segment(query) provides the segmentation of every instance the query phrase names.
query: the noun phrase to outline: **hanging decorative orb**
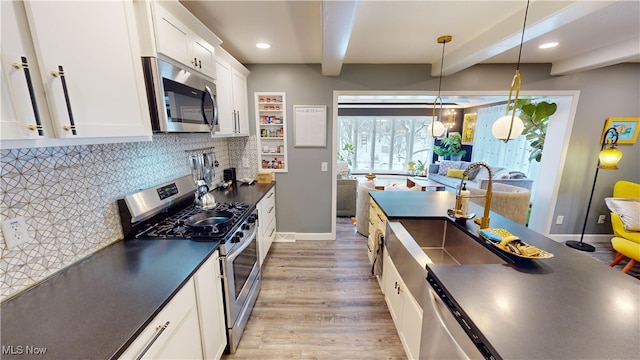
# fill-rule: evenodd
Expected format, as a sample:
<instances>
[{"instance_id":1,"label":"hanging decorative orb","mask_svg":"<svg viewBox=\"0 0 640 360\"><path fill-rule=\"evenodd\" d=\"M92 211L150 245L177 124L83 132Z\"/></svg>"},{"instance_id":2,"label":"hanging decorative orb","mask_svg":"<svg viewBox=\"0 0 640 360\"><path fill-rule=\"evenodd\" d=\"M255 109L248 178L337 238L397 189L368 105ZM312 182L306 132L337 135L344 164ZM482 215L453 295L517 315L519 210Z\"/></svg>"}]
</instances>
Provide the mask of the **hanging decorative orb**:
<instances>
[{"instance_id":1,"label":"hanging decorative orb","mask_svg":"<svg viewBox=\"0 0 640 360\"><path fill-rule=\"evenodd\" d=\"M493 136L500 140L506 141L514 139L521 135L524 129L524 123L519 117L515 116L513 119L513 126L510 135L509 131L512 115L506 115L497 119L494 123L492 127L492 132Z\"/></svg>"},{"instance_id":2,"label":"hanging decorative orb","mask_svg":"<svg viewBox=\"0 0 640 360\"><path fill-rule=\"evenodd\" d=\"M445 131L445 127L443 123L439 121L435 121L430 124L429 124L427 128L427 132L429 136L438 137L443 135Z\"/></svg>"}]
</instances>

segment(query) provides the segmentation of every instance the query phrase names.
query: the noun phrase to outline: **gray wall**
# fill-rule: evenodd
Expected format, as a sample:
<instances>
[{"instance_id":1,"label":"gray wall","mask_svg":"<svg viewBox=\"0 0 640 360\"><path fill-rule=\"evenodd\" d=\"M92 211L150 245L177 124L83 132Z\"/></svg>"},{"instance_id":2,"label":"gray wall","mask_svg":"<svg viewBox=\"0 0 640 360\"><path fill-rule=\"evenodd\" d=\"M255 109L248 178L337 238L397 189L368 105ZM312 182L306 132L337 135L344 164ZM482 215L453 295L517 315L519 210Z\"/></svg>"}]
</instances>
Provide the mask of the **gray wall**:
<instances>
[{"instance_id":1,"label":"gray wall","mask_svg":"<svg viewBox=\"0 0 640 360\"><path fill-rule=\"evenodd\" d=\"M265 91L285 91L287 96L287 126L292 129L292 105L327 105L328 123L327 130L328 148L294 148L292 135L288 139L288 172L276 174L278 198L278 232L321 233L331 232L331 189L332 183L331 172L320 172L320 162L332 163L333 90L398 90L437 91L438 79L430 76L429 65L345 65L339 77L323 77L319 65L260 65L247 65L251 72L248 83L251 119L255 119L253 93ZM550 76L550 64L521 64L522 90L577 90L581 91L556 207L548 210L565 217L564 225L552 225L551 234L575 234L580 233L596 167L600 134L606 117L640 117L640 64L623 64L567 76ZM640 182L640 144L620 146L624 154L619 171L600 171L595 192L590 219L586 233L610 233L610 224L596 225L597 214L607 214L603 198L610 195L615 181L621 179ZM500 65L478 65L443 79L443 91L507 91L515 70L512 64Z\"/></svg>"}]
</instances>

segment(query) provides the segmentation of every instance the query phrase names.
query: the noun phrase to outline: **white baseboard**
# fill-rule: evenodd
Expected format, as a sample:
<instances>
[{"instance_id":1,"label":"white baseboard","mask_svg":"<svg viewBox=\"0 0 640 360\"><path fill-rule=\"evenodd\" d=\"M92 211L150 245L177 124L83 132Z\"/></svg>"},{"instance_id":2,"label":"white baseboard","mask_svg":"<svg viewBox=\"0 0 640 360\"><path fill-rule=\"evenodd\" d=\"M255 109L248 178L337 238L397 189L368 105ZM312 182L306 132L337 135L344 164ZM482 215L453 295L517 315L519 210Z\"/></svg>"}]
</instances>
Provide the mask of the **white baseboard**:
<instances>
[{"instance_id":1,"label":"white baseboard","mask_svg":"<svg viewBox=\"0 0 640 360\"><path fill-rule=\"evenodd\" d=\"M296 233L290 232L277 232L276 235L276 239L275 237L274 242L295 242L296 240Z\"/></svg>"},{"instance_id":2,"label":"white baseboard","mask_svg":"<svg viewBox=\"0 0 640 360\"><path fill-rule=\"evenodd\" d=\"M306 233L284 232L277 232L275 242L294 242L298 240L335 240L335 236L330 233Z\"/></svg>"}]
</instances>

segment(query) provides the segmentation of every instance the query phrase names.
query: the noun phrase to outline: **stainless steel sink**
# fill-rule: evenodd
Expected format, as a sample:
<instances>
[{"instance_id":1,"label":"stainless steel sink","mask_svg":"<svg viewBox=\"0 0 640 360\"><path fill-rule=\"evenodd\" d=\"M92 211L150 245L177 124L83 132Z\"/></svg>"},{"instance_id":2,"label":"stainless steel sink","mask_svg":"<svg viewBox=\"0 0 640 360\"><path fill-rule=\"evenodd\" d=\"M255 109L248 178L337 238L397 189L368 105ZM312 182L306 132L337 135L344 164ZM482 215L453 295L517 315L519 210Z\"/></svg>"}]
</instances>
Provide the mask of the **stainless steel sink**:
<instances>
[{"instance_id":1,"label":"stainless steel sink","mask_svg":"<svg viewBox=\"0 0 640 360\"><path fill-rule=\"evenodd\" d=\"M506 262L474 239L458 228L448 223L444 220L416 220L409 219L400 221L400 222L416 243L434 264L503 264Z\"/></svg>"}]
</instances>

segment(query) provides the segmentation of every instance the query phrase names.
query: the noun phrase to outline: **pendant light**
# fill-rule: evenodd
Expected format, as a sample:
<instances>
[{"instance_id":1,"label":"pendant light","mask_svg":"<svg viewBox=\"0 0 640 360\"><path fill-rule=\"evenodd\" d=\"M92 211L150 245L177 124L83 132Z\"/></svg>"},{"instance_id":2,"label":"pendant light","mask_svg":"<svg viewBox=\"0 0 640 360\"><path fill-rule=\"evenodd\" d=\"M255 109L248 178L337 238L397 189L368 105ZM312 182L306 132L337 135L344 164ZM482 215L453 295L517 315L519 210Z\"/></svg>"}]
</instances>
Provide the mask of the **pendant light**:
<instances>
[{"instance_id":1,"label":"pendant light","mask_svg":"<svg viewBox=\"0 0 640 360\"><path fill-rule=\"evenodd\" d=\"M440 93L441 93L442 73L444 57L445 49L445 45L452 40L452 35L444 35L439 37L438 37L437 41L439 44L443 44L440 70L439 79L438 95L434 101L432 115L432 122L427 128L428 134L434 138L440 137L445 132L445 128L444 124L436 119L436 107L438 100L440 103L440 110L439 115L442 115L442 110L443 102Z\"/></svg>"},{"instance_id":2,"label":"pendant light","mask_svg":"<svg viewBox=\"0 0 640 360\"><path fill-rule=\"evenodd\" d=\"M524 123L520 118L516 116L516 111L519 94L521 86L521 78L519 69L526 25L526 21L529 7L529 0L527 0L523 27L519 52L516 70L509 91L509 95L505 115L497 119L492 126L492 133L497 139L502 140L506 143L510 140L515 138L521 135L524 129ZM514 92L515 94L511 115L509 115L509 107L511 103L511 99Z\"/></svg>"}]
</instances>

